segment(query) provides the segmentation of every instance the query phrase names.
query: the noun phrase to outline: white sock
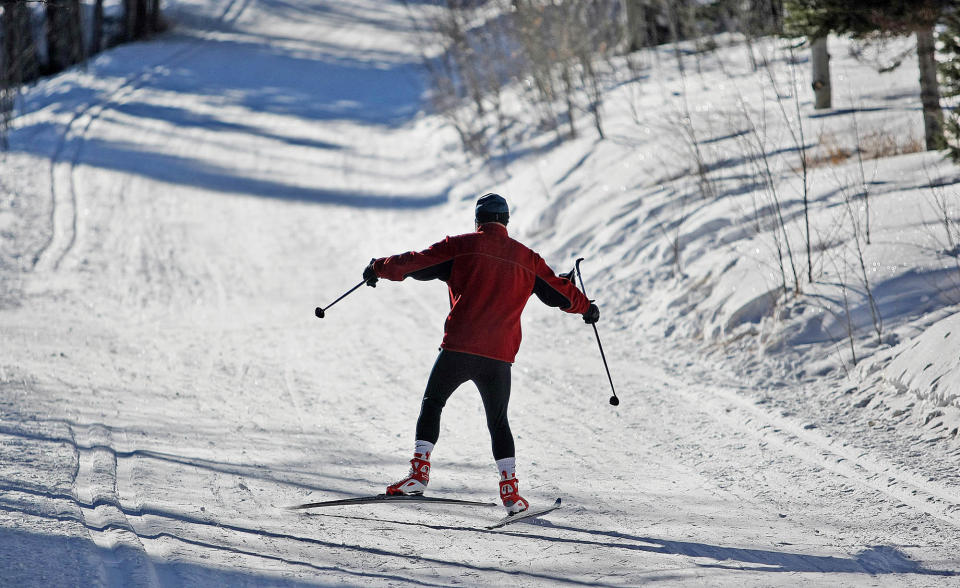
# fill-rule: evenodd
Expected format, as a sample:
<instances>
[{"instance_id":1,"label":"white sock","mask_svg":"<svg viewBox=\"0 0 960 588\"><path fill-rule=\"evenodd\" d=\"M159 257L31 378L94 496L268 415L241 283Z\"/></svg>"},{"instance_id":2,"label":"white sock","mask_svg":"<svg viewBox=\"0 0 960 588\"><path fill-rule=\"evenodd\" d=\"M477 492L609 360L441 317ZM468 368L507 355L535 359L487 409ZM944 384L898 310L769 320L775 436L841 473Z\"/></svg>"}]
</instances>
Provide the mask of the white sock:
<instances>
[{"instance_id":1,"label":"white sock","mask_svg":"<svg viewBox=\"0 0 960 588\"><path fill-rule=\"evenodd\" d=\"M427 456L432 452L434 448L434 444L423 440L415 440L415 455Z\"/></svg>"},{"instance_id":2,"label":"white sock","mask_svg":"<svg viewBox=\"0 0 960 588\"><path fill-rule=\"evenodd\" d=\"M495 461L502 480L511 479L516 477L515 468L515 457L509 457Z\"/></svg>"}]
</instances>

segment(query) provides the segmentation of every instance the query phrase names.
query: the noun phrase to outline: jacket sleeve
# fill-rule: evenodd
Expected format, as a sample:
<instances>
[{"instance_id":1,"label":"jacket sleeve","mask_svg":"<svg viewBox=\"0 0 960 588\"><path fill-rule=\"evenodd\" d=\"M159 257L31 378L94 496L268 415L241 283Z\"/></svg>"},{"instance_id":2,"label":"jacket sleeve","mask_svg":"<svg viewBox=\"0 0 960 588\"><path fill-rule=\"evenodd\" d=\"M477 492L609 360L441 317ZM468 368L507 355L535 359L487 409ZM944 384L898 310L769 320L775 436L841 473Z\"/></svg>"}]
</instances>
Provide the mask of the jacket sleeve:
<instances>
[{"instance_id":1,"label":"jacket sleeve","mask_svg":"<svg viewBox=\"0 0 960 588\"><path fill-rule=\"evenodd\" d=\"M566 312L577 314L582 314L588 310L591 301L576 287L574 283L564 278L558 277L542 258L536 256L536 278L533 292L543 302L549 306L557 307Z\"/></svg>"},{"instance_id":2,"label":"jacket sleeve","mask_svg":"<svg viewBox=\"0 0 960 588\"><path fill-rule=\"evenodd\" d=\"M374 260L373 269L378 276L389 280L400 281L408 277L420 280L440 279L445 281L449 278L453 260L456 254L456 247L453 239L447 237L442 241L438 242L423 251L417 252L413 251Z\"/></svg>"}]
</instances>

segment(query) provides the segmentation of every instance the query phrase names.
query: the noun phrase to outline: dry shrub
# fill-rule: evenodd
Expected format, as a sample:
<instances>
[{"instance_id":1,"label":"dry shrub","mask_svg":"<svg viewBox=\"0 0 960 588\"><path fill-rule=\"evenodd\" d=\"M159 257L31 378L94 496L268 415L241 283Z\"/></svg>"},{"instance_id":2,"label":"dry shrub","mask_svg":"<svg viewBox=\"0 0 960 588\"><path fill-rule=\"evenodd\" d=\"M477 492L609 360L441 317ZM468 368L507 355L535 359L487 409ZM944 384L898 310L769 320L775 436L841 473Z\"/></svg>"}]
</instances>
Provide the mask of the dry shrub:
<instances>
[{"instance_id":1,"label":"dry shrub","mask_svg":"<svg viewBox=\"0 0 960 588\"><path fill-rule=\"evenodd\" d=\"M911 134L905 137L901 137L882 130L875 130L863 136L860 140L859 149L862 160L871 160L925 151L925 145L923 139ZM818 147L807 163L811 168L840 165L855 155L856 151L841 145L832 133L821 133L818 139Z\"/></svg>"},{"instance_id":2,"label":"dry shrub","mask_svg":"<svg viewBox=\"0 0 960 588\"><path fill-rule=\"evenodd\" d=\"M925 145L923 139L917 137L912 134L904 137L888 133L883 130L877 130L863 136L860 147L863 159L876 159L925 151Z\"/></svg>"},{"instance_id":3,"label":"dry shrub","mask_svg":"<svg viewBox=\"0 0 960 588\"><path fill-rule=\"evenodd\" d=\"M814 151L808 162L808 166L813 168L817 167L838 165L844 162L853 155L853 151L839 144L835 136L831 133L821 133L818 138L818 149Z\"/></svg>"}]
</instances>

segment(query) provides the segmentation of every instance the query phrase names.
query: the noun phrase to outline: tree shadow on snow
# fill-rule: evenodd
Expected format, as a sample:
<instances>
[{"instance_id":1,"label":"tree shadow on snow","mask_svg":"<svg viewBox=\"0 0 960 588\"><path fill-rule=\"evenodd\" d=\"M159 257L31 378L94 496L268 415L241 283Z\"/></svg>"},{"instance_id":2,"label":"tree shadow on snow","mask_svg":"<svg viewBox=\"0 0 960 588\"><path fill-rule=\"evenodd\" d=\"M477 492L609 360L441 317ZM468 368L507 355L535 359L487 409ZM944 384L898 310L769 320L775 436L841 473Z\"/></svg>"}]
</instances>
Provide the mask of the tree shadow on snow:
<instances>
[{"instance_id":1,"label":"tree shadow on snow","mask_svg":"<svg viewBox=\"0 0 960 588\"><path fill-rule=\"evenodd\" d=\"M403 209L431 207L445 203L448 197L449 187L437 193L421 196L403 196L386 193L356 192L298 185L266 179L238 175L238 171L207 163L197 159L141 150L134 144L89 139L85 144L84 164L138 175L156 180L210 191L300 202L349 206L361 208L390 208Z\"/></svg>"},{"instance_id":2,"label":"tree shadow on snow","mask_svg":"<svg viewBox=\"0 0 960 588\"><path fill-rule=\"evenodd\" d=\"M342 586L344 577L352 578L358 586L371 581L429 586L440 586L397 574L368 571L337 565L321 565L304 558L284 553L272 553L267 549L256 550L194 539L170 533L139 536L145 539L162 539L224 553L225 561L231 561L231 568L220 567L177 559L161 560L151 558L138 549L124 545L109 549L99 546L89 539L33 532L20 529L0 528L0 566L3 570L3 585L26 587L77 585L96 585L101 578L109 587L139 584L150 585L149 578L154 575L162 586L266 586L291 587ZM274 575L256 568L265 566L263 562L271 562L282 566ZM289 579L291 566L304 573L311 581ZM250 558L252 565L237 565L238 557ZM90 529L98 532L112 529ZM324 576L334 576L325 581ZM40 566L36 562L48 562Z\"/></svg>"},{"instance_id":3,"label":"tree shadow on snow","mask_svg":"<svg viewBox=\"0 0 960 588\"><path fill-rule=\"evenodd\" d=\"M289 575L291 567L304 568L319 575L317 582L283 581L278 577L256 572L254 566L240 572L236 563L230 571L174 559L144 561L145 553L122 545L113 549L104 549L87 540L70 537L48 535L0 527L0 563L7 556L16 564L24 562L16 555L23 549L30 556L27 565L14 566L4 579L17 578L17 586L88 585L97 573L91 561L101 561L107 564L107 573L113 575L107 585L129 585L132 579L144 576L144 567L152 567L163 585L182 585L188 580L191 585L275 585L284 586L343 585L341 579L324 583L323 573L354 577L357 582L376 580L425 586L443 586L448 584L432 583L422 576L405 577L397 573L365 570L359 561L355 568L342 565L323 565L324 560L335 562L374 557L383 561L378 568L417 569L417 564L427 569L452 568L464 573L496 573L512 579L560 584L600 585L576 581L560 575L474 564L408 551L401 547L382 547L374 538L372 546L347 543L340 538L329 540L287 532L271 531L258 524L257 528L216 520L209 520L169 510L150 507L135 510L119 507L124 516L160 518L170 524L153 520L135 535L139 541L166 540L201 548L205 551L221 552L231 561L236 562L236 556L248 557L262 566L263 559L284 565L283 575ZM69 515L52 515L28 504L0 496L0 514L4 512L47 519L47 528L56 527L56 522L73 525L79 524L94 533L133 531L126 521L94 525ZM40 570L32 561L67 562L67 568L53 566ZM262 548L242 547L252 539L268 539ZM80 574L74 583L62 577L67 574ZM231 533L221 541L209 538L209 531L215 531L216 538ZM151 528L177 529L170 531L149 532ZM72 558L79 560L75 567L71 562ZM290 525L281 520L276 525Z\"/></svg>"},{"instance_id":4,"label":"tree shadow on snow","mask_svg":"<svg viewBox=\"0 0 960 588\"><path fill-rule=\"evenodd\" d=\"M7 423L0 423L0 435L14 436L39 443L70 446L74 452L100 451L108 453L114 460L137 458L158 462L150 467L156 467L160 464L167 464L174 467L185 466L201 472L222 474L245 479L253 479L299 491L330 493L343 497L342 486L353 487L364 484L369 485L371 480L324 471L322 475L301 466L297 469L275 465L268 466L254 463L240 463L146 449L119 450L111 445L81 443L67 435L49 434L29 431ZM89 508L113 503L110 499L102 500L96 499L90 504L82 504L71 495L29 485L22 482L0 478L0 492L17 492L49 499L67 499ZM62 424L76 431L92 427L100 427L113 433L119 432L119 428L97 423L82 425L66 420L54 419L45 422ZM353 462L367 463L377 461L366 455L351 455L350 450L344 449L339 453ZM322 485L319 480L325 480L333 485ZM317 445L321 445L323 440L317 439Z\"/></svg>"},{"instance_id":5,"label":"tree shadow on snow","mask_svg":"<svg viewBox=\"0 0 960 588\"><path fill-rule=\"evenodd\" d=\"M852 557L822 556L771 550L729 547L700 543L631 535L617 532L587 529L541 521L546 526L552 529L568 531L619 540L627 540L635 543L612 543L543 536L537 536L542 540L569 543L582 543L612 548L712 559L722 563L700 563L701 567L721 568L734 570L776 572L851 573L882 574L914 574L940 576L960 576L960 571L926 569L919 563L911 560L899 550L890 546L870 546ZM757 564L748 567L739 564Z\"/></svg>"},{"instance_id":6,"label":"tree shadow on snow","mask_svg":"<svg viewBox=\"0 0 960 588\"><path fill-rule=\"evenodd\" d=\"M211 98L218 104L245 107L252 112L294 117L314 121L345 121L396 128L410 121L419 112L425 88L419 63L398 61L396 56L371 54L354 57L332 53L341 50L331 47L329 52L317 51L313 56L298 54L265 44L223 40L206 44L203 50L142 83L143 88ZM229 63L243 63L242 67L223 67Z\"/></svg>"},{"instance_id":7,"label":"tree shadow on snow","mask_svg":"<svg viewBox=\"0 0 960 588\"><path fill-rule=\"evenodd\" d=\"M893 110L893 108L887 107L864 107L862 108L843 108L809 114L807 117L811 119L820 119L834 117L845 116L853 114L862 114L866 113L888 111ZM894 97L889 98L893 99Z\"/></svg>"},{"instance_id":8,"label":"tree shadow on snow","mask_svg":"<svg viewBox=\"0 0 960 588\"><path fill-rule=\"evenodd\" d=\"M498 568L472 565L436 557L426 557L375 539L352 543L315 537L315 525L304 525L302 516L264 503L241 508L228 498L220 507L204 511L196 501L185 508L156 497L142 501L121 499L117 491L94 492L92 498L83 498L65 479L42 484L44 478L31 471L30 451L62 452L61 446L73 447L73 455L89 451L108 452L116 461L133 457L156 461L142 466L149 472L160 463L189 466L204 471L231 474L309 490L322 490L343 495L343 489L322 488L295 480L304 476L276 468L191 457L140 449L119 451L108 442L97 444L78 442L86 428L96 428L103 439L126 430L96 423L82 425L59 419L30 422L27 426L0 424L0 435L32 442L27 460L17 469L7 472L17 479L0 479L0 585L34 586L103 584L113 586L157 583L142 581L155 575L161 585L257 586L264 585L293 586L381 583L441 586L409 570L411 560L428 569L445 567L466 573L498 573ZM82 536L84 529L94 538L108 535L114 547L109 550ZM175 556L148 557L152 540L161 542L160 553L168 553L171 545ZM563 582L562 577L520 573L523 578ZM365 568L362 562L371 556L387 563L374 569ZM50 424L72 428L76 433L48 431ZM203 563L200 558L229 563L229 569ZM297 570L310 580L288 579ZM47 566L37 566L36 561L55 562ZM22 446L14 442L7 447L14 450ZM275 566L276 575L263 571ZM105 469L99 475L116 476ZM19 528L10 528L10 521L16 521Z\"/></svg>"},{"instance_id":9,"label":"tree shadow on snow","mask_svg":"<svg viewBox=\"0 0 960 588\"><path fill-rule=\"evenodd\" d=\"M342 150L343 146L336 143L300 137L286 136L268 131L263 128L237 122L224 120L209 114L203 114L181 107L167 104L163 105L132 101L128 101L111 107L111 111L120 113L138 119L148 119L173 123L179 128L198 128L218 132L241 133L258 136L291 145L324 150Z\"/></svg>"},{"instance_id":10,"label":"tree shadow on snow","mask_svg":"<svg viewBox=\"0 0 960 588\"><path fill-rule=\"evenodd\" d=\"M960 575L959 570L931 570L912 560L893 546L870 546L851 557L823 556L762 549L728 547L701 543L631 535L618 532L596 530L559 524L543 519L536 519L519 523L526 526L598 536L608 540L579 539L571 536L551 536L523 531L488 531L474 527L466 527L323 513L318 516L420 527L436 530L490 533L508 535L513 538L550 542L604 550L624 550L675 555L714 560L719 563L698 563L699 567L725 569L736 571L814 573L907 574L954 577Z\"/></svg>"},{"instance_id":11,"label":"tree shadow on snow","mask_svg":"<svg viewBox=\"0 0 960 588\"><path fill-rule=\"evenodd\" d=\"M153 151L133 140L100 139L91 132L92 121L110 118L111 123L130 126L130 137L159 120L176 129L205 129L205 140L235 142L234 133L245 133L305 149L300 157L311 158L311 151L345 150L339 141L321 141L281 131L303 121L345 122L385 131L409 124L421 109L425 88L419 64L404 56L381 51L355 54L342 47L320 45L312 51L294 51L265 43L207 39L197 49L167 63L155 63L143 69L151 74L131 78L128 87L167 94L178 93L204 105L202 112L193 112L187 107L129 101L129 92L97 91L73 86L45 95L30 96L30 110L55 109L61 102L77 113L88 112L91 120L84 129L75 128L76 116L67 123L43 119L16 129L11 135L11 149L59 159L68 135L70 142L79 142L72 163L115 170L166 182L218 192L322 204L384 208L424 208L446 203L449 187L421 197L404 196L353 189L340 190L300 185L290 182L244 176L244 170L203 161L201 154L182 157ZM250 112L249 121L264 120L260 114L287 119L271 129L259 124L207 114L211 107L236 107ZM392 174L388 179L395 183L423 181L433 170L418 174ZM373 172L356 170L362 178ZM283 160L274 166L282 172ZM225 67L235 62L243 67Z\"/></svg>"}]
</instances>

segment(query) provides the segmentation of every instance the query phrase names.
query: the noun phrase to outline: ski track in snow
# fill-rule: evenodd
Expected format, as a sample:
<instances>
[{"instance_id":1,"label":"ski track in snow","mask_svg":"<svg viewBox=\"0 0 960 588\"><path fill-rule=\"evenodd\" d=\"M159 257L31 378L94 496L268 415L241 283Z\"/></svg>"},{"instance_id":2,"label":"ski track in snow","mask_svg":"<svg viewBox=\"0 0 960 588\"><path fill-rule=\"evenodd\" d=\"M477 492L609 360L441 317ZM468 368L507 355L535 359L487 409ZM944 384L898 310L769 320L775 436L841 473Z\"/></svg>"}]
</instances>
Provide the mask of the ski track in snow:
<instances>
[{"instance_id":1,"label":"ski track in snow","mask_svg":"<svg viewBox=\"0 0 960 588\"><path fill-rule=\"evenodd\" d=\"M955 526L960 526L960 496L954 491L935 482L921 479L915 474L899 470L891 464L883 463L867 454L831 442L817 433L808 431L796 423L758 409L746 400L729 390L714 390L715 398L711 404L722 421L732 426L746 427L759 437L774 443L785 450L837 474L874 489ZM702 401L712 393L698 390L691 400ZM740 412L738 416L725 418L734 408Z\"/></svg>"},{"instance_id":2,"label":"ski track in snow","mask_svg":"<svg viewBox=\"0 0 960 588\"><path fill-rule=\"evenodd\" d=\"M160 71L190 57L191 53L199 50L206 39L202 35L143 70L131 74L103 97L93 102L79 106L74 114L66 123L50 160L50 193L51 197L49 237L32 258L34 269L40 271L57 270L74 245L77 237L79 217L76 183L76 171L83 154L84 139L97 119L113 105L121 104ZM250 1L230 0L214 26L226 24L238 19Z\"/></svg>"},{"instance_id":3,"label":"ski track in snow","mask_svg":"<svg viewBox=\"0 0 960 588\"><path fill-rule=\"evenodd\" d=\"M91 425L86 427L70 426L73 442L77 449L77 470L74 482L74 495L83 515L84 524L90 532L92 541L101 548L101 552L113 556L104 558L102 562L106 583L110 585L121 585L131 583L142 586L160 586L156 572L134 527L123 511L118 492L116 445L109 430L102 425ZM82 443L76 442L79 433Z\"/></svg>"},{"instance_id":4,"label":"ski track in snow","mask_svg":"<svg viewBox=\"0 0 960 588\"><path fill-rule=\"evenodd\" d=\"M514 370L513 422L523 494L538 503L562 496L565 506L545 519L487 532L492 510L445 506L367 506L330 512L290 513L280 507L297 502L376 493L405 470L421 391L439 342L446 297L441 284L402 283L360 289L318 322L311 311L355 283L366 260L470 229L471 192L451 192L449 207L428 196L453 179L437 168L452 137L427 120L379 122L318 114L312 120L275 97L229 96L215 88L207 97L180 92L189 68L245 86L244 72L223 72L219 42L242 44L246 57L280 69L320 65L286 63L290 53L312 51L367 55L388 70L390 45L411 41L398 6L358 0L344 3L235 0L204 8L220 23L146 68L135 68L93 102L78 104L50 158L51 237L34 262L30 305L3 311L0 374L0 568L18 585L486 585L960 585L960 498L950 488L918 478L753 404L731 387L708 387L693 374L661 366L656 350L635 347L630 333L599 326L623 404L612 409L592 333L578 319L532 304L524 321L525 342ZM431 492L476 500L493 499L497 485L479 399L467 385L450 399L435 457ZM139 132L145 166L196 161L210 167L176 185L177 180L96 166L97 148ZM158 105L191 113L171 120L133 117ZM287 199L251 195L263 186L289 189ZM396 67L412 67L417 51L392 55ZM182 1L185 17L200 8ZM323 187L311 197L304 183ZM274 156L288 162L278 173Z\"/></svg>"}]
</instances>

